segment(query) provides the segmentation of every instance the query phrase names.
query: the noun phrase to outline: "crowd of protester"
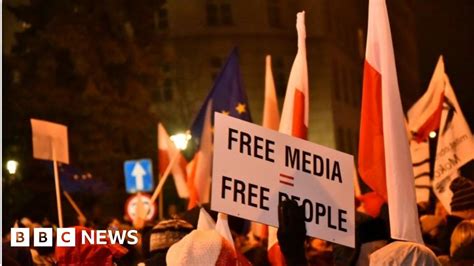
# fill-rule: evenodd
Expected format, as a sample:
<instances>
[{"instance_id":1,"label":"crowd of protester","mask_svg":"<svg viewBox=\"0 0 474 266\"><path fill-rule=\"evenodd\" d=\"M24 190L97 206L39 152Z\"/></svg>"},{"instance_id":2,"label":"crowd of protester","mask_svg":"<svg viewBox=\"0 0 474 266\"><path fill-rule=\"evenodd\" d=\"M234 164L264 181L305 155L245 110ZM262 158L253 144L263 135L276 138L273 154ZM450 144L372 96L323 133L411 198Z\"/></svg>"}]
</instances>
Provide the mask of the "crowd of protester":
<instances>
[{"instance_id":1,"label":"crowd of protester","mask_svg":"<svg viewBox=\"0 0 474 266\"><path fill-rule=\"evenodd\" d=\"M304 209L293 201L285 201L280 204L278 240L287 265L474 265L474 182L465 178L458 178L451 186L455 186L450 215L439 201L431 214L424 203L419 205L420 225L423 234L424 244L407 242L390 239L387 204L370 206L362 196L356 200L356 248L350 248L307 236L304 223ZM3 265L203 265L271 265L267 252L267 239L256 236L250 229L249 221L234 217L229 217L229 225L234 243L230 243L215 230L196 229L201 207L205 208L214 220L218 216L205 205L176 215L170 219L160 221L156 224L137 224L122 222L115 218L110 219L102 225L90 224L82 219L77 222L76 231L96 229L123 230L138 229L140 239L136 245L121 245L117 244L99 245L79 244L80 236L76 237L77 247L10 247L10 236L7 231L3 238ZM48 219L38 222L23 218L15 222L15 227L33 228L42 227L55 227Z\"/></svg>"}]
</instances>

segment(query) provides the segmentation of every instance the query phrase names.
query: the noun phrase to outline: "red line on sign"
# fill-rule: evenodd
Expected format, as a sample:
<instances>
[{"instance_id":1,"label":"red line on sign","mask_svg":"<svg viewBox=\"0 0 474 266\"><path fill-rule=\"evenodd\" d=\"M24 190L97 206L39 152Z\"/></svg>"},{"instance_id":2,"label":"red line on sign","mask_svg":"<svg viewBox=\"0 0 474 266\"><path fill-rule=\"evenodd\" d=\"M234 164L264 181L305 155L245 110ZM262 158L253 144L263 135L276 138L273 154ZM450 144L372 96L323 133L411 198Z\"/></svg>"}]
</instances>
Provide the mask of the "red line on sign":
<instances>
[{"instance_id":1,"label":"red line on sign","mask_svg":"<svg viewBox=\"0 0 474 266\"><path fill-rule=\"evenodd\" d=\"M294 184L284 181L280 180L280 183L290 186L294 186Z\"/></svg>"},{"instance_id":2,"label":"red line on sign","mask_svg":"<svg viewBox=\"0 0 474 266\"><path fill-rule=\"evenodd\" d=\"M293 180L294 178L294 177L280 173L280 176L283 177Z\"/></svg>"}]
</instances>

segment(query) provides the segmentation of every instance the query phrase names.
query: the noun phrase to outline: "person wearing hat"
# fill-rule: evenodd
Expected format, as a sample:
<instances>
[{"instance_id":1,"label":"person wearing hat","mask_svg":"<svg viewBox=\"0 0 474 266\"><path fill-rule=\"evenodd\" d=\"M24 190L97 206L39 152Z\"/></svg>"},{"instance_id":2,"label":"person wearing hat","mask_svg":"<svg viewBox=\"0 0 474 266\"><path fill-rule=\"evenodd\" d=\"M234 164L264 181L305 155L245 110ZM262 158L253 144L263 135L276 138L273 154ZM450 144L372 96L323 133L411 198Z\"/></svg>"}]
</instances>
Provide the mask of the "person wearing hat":
<instances>
[{"instance_id":1,"label":"person wearing hat","mask_svg":"<svg viewBox=\"0 0 474 266\"><path fill-rule=\"evenodd\" d=\"M454 265L474 265L474 219L469 220L465 220L458 224L454 230L451 239L450 253L451 257L451 263Z\"/></svg>"},{"instance_id":2,"label":"person wearing hat","mask_svg":"<svg viewBox=\"0 0 474 266\"><path fill-rule=\"evenodd\" d=\"M145 234L143 241L143 253L146 259L144 263L146 265L166 265L166 255L170 247L177 242L181 240L184 236L188 234L195 228L189 223L187 221L175 218L176 219L165 220L160 222L153 227L149 233Z\"/></svg>"},{"instance_id":3,"label":"person wearing hat","mask_svg":"<svg viewBox=\"0 0 474 266\"><path fill-rule=\"evenodd\" d=\"M450 254L451 236L456 226L465 219L474 219L474 182L468 178L460 176L452 181L449 188L453 194L450 205L451 209L451 214L447 215L443 225L439 227L439 232L436 238L436 245L440 250L440 254L448 255Z\"/></svg>"},{"instance_id":4,"label":"person wearing hat","mask_svg":"<svg viewBox=\"0 0 474 266\"><path fill-rule=\"evenodd\" d=\"M383 247L372 253L369 257L369 265L412 265L435 266L441 266L440 262L432 251L427 247L421 244L411 242L395 241Z\"/></svg>"},{"instance_id":5,"label":"person wearing hat","mask_svg":"<svg viewBox=\"0 0 474 266\"><path fill-rule=\"evenodd\" d=\"M212 229L204 230L203 228L194 230L179 241L170 247L166 256L166 265L171 266L204 265L228 266L237 265L237 257L234 249L229 241L222 237L216 230Z\"/></svg>"}]
</instances>

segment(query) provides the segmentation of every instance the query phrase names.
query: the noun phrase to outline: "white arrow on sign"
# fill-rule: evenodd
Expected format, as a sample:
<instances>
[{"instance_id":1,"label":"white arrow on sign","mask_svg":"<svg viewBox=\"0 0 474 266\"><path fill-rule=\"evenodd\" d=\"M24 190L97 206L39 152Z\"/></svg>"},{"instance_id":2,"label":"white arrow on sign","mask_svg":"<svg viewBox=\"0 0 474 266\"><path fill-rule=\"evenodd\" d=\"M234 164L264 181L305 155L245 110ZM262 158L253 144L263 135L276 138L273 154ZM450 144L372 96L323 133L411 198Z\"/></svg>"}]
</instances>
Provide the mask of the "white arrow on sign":
<instances>
[{"instance_id":1,"label":"white arrow on sign","mask_svg":"<svg viewBox=\"0 0 474 266\"><path fill-rule=\"evenodd\" d=\"M143 176L146 175L146 171L145 170L141 165L139 162L135 163L134 167L131 173L131 175L135 177L136 183L136 188L139 192L140 191L144 189L144 183Z\"/></svg>"}]
</instances>

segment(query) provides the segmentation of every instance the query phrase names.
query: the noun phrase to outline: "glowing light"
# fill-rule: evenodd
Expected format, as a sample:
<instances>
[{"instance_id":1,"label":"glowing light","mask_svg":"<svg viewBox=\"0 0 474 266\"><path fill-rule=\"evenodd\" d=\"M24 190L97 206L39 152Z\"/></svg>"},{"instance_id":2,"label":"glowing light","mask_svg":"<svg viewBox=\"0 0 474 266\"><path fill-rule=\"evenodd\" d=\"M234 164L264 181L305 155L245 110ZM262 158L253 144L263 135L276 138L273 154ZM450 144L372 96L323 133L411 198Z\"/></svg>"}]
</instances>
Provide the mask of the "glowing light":
<instances>
[{"instance_id":1,"label":"glowing light","mask_svg":"<svg viewBox=\"0 0 474 266\"><path fill-rule=\"evenodd\" d=\"M431 131L429 134L429 137L433 139L434 138L438 135L437 134L435 131Z\"/></svg>"},{"instance_id":2,"label":"glowing light","mask_svg":"<svg viewBox=\"0 0 474 266\"><path fill-rule=\"evenodd\" d=\"M19 163L17 161L13 160L9 160L8 162L7 160L6 167L7 169L10 174L15 174L17 170Z\"/></svg>"},{"instance_id":3,"label":"glowing light","mask_svg":"<svg viewBox=\"0 0 474 266\"><path fill-rule=\"evenodd\" d=\"M183 150L185 150L187 146L188 141L191 139L191 135L188 133L177 133L179 134L172 135L170 138L178 149Z\"/></svg>"}]
</instances>

